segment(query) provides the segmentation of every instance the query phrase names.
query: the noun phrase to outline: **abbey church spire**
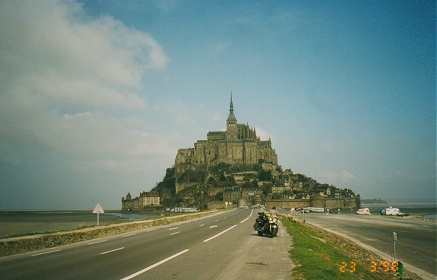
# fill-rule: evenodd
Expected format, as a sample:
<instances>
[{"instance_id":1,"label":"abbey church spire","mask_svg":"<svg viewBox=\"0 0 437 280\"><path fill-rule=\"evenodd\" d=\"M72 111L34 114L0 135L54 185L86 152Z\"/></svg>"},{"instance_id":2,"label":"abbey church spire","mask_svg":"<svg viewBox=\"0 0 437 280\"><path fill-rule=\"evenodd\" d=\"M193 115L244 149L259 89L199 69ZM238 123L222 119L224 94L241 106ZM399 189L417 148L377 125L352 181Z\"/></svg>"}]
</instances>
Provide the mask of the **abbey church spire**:
<instances>
[{"instance_id":1,"label":"abbey church spire","mask_svg":"<svg viewBox=\"0 0 437 280\"><path fill-rule=\"evenodd\" d=\"M229 140L237 139L238 138L237 133L238 128L237 127L237 121L234 113L232 97L232 93L231 92L231 97L229 113L227 120L227 128L226 139Z\"/></svg>"},{"instance_id":2,"label":"abbey church spire","mask_svg":"<svg viewBox=\"0 0 437 280\"><path fill-rule=\"evenodd\" d=\"M232 98L232 94L231 92L231 97L230 106L229 113L227 121L229 122L230 121L235 121L235 122L237 121L234 113L233 104Z\"/></svg>"}]
</instances>

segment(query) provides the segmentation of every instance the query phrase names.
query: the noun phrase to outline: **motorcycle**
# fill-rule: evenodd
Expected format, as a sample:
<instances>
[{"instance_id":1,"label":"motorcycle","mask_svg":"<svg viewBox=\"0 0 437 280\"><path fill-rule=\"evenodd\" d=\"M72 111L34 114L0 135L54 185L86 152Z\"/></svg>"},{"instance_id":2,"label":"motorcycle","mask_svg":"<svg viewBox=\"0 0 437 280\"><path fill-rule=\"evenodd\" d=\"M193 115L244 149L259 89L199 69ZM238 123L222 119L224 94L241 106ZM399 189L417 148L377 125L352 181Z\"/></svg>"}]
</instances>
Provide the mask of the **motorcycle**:
<instances>
[{"instance_id":1,"label":"motorcycle","mask_svg":"<svg viewBox=\"0 0 437 280\"><path fill-rule=\"evenodd\" d=\"M268 235L271 239L272 238L277 235L278 229L278 224L279 222L277 217L275 216L269 216L264 213L265 212L260 212L258 217L256 220L256 222L253 227L255 231L257 231L259 236L261 236L264 234Z\"/></svg>"}]
</instances>

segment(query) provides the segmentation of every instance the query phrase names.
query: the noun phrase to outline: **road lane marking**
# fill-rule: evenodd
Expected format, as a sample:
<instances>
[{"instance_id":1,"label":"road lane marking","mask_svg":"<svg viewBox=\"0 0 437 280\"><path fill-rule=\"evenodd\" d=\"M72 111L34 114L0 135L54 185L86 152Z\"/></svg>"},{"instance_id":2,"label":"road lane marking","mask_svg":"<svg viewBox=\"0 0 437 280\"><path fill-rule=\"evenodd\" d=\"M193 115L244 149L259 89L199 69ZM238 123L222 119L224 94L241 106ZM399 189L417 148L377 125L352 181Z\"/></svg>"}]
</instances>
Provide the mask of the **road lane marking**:
<instances>
[{"instance_id":1,"label":"road lane marking","mask_svg":"<svg viewBox=\"0 0 437 280\"><path fill-rule=\"evenodd\" d=\"M46 252L40 253L38 253L30 256L36 256L48 254L56 252L61 251L60 249L56 250Z\"/></svg>"},{"instance_id":2,"label":"road lane marking","mask_svg":"<svg viewBox=\"0 0 437 280\"><path fill-rule=\"evenodd\" d=\"M102 241L97 241L89 243L87 244L90 245L96 244L108 241L106 240L100 240Z\"/></svg>"},{"instance_id":3,"label":"road lane marking","mask_svg":"<svg viewBox=\"0 0 437 280\"><path fill-rule=\"evenodd\" d=\"M169 228L169 231L178 229L180 227L176 227L174 228Z\"/></svg>"},{"instance_id":4,"label":"road lane marking","mask_svg":"<svg viewBox=\"0 0 437 280\"><path fill-rule=\"evenodd\" d=\"M180 232L179 230L178 232L174 232L169 235L172 235L179 234Z\"/></svg>"},{"instance_id":5,"label":"road lane marking","mask_svg":"<svg viewBox=\"0 0 437 280\"><path fill-rule=\"evenodd\" d=\"M212 225L214 226L210 226L210 228L215 228L219 226L216 225Z\"/></svg>"},{"instance_id":6,"label":"road lane marking","mask_svg":"<svg viewBox=\"0 0 437 280\"><path fill-rule=\"evenodd\" d=\"M127 237L135 235L134 233L130 233L132 234L128 234L121 236L123 237Z\"/></svg>"},{"instance_id":7,"label":"road lane marking","mask_svg":"<svg viewBox=\"0 0 437 280\"><path fill-rule=\"evenodd\" d=\"M123 247L119 248L112 250L100 253L102 255L116 251L124 249L126 247Z\"/></svg>"},{"instance_id":8,"label":"road lane marking","mask_svg":"<svg viewBox=\"0 0 437 280\"><path fill-rule=\"evenodd\" d=\"M183 254L189 251L189 249L186 249L182 251L167 258L146 268L137 272L126 277L121 279L122 280L128 280L133 278L158 266L166 262Z\"/></svg>"},{"instance_id":9,"label":"road lane marking","mask_svg":"<svg viewBox=\"0 0 437 280\"><path fill-rule=\"evenodd\" d=\"M250 218L251 218L253 212L253 208L250 214L247 218L240 222L240 224L246 221Z\"/></svg>"},{"instance_id":10,"label":"road lane marking","mask_svg":"<svg viewBox=\"0 0 437 280\"><path fill-rule=\"evenodd\" d=\"M203 241L204 243L209 241L221 235L237 226L238 225L233 225L233 226L213 236Z\"/></svg>"},{"instance_id":11,"label":"road lane marking","mask_svg":"<svg viewBox=\"0 0 437 280\"><path fill-rule=\"evenodd\" d=\"M200 227L205 225L203 224L199 225Z\"/></svg>"}]
</instances>

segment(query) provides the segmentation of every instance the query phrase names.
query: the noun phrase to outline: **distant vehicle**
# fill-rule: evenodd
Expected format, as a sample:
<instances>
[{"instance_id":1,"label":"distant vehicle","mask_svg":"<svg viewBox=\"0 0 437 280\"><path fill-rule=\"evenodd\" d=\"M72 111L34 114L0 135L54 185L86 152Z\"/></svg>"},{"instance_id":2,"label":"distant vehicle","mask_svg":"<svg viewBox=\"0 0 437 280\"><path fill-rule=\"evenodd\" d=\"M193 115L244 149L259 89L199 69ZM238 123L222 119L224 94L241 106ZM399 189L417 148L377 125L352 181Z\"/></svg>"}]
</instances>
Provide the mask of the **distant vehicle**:
<instances>
[{"instance_id":1,"label":"distant vehicle","mask_svg":"<svg viewBox=\"0 0 437 280\"><path fill-rule=\"evenodd\" d=\"M198 212L200 211L196 208L189 208L177 207L179 208L175 208L170 211L172 212L176 212L187 213L191 213Z\"/></svg>"},{"instance_id":2,"label":"distant vehicle","mask_svg":"<svg viewBox=\"0 0 437 280\"><path fill-rule=\"evenodd\" d=\"M358 209L355 213L358 215L371 215L369 208L361 208L363 209Z\"/></svg>"},{"instance_id":3,"label":"distant vehicle","mask_svg":"<svg viewBox=\"0 0 437 280\"><path fill-rule=\"evenodd\" d=\"M298 211L301 213L310 213L310 212L307 208L303 208Z\"/></svg>"},{"instance_id":4,"label":"distant vehicle","mask_svg":"<svg viewBox=\"0 0 437 280\"><path fill-rule=\"evenodd\" d=\"M310 209L308 209L312 212L323 213L324 212L324 208L319 208L313 207Z\"/></svg>"},{"instance_id":5,"label":"distant vehicle","mask_svg":"<svg viewBox=\"0 0 437 280\"><path fill-rule=\"evenodd\" d=\"M391 207L390 208L382 209L380 213L381 215L398 216L407 216L410 215L402 212L401 212L399 208L395 208Z\"/></svg>"}]
</instances>

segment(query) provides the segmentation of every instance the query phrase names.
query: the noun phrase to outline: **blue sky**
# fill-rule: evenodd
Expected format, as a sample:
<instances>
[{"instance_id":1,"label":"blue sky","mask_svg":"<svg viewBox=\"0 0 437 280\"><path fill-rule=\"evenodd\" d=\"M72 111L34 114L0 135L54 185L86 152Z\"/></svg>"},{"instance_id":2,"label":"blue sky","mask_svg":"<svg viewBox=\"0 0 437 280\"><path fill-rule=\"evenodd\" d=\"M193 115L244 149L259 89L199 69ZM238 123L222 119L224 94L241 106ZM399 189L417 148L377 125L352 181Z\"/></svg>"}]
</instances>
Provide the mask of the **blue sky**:
<instances>
[{"instance_id":1,"label":"blue sky","mask_svg":"<svg viewBox=\"0 0 437 280\"><path fill-rule=\"evenodd\" d=\"M154 187L165 175L165 169L172 166L178 149L193 147L195 141L205 139L208 131L224 130L232 91L235 114L239 123L249 123L263 140L271 139L281 166L340 188L350 188L365 198L379 197L389 201L436 200L436 124L435 1L111 1L4 1L0 3L0 152L0 192L2 209L91 209L99 202L103 208L121 208L121 198L129 192L135 196Z\"/></svg>"}]
</instances>

